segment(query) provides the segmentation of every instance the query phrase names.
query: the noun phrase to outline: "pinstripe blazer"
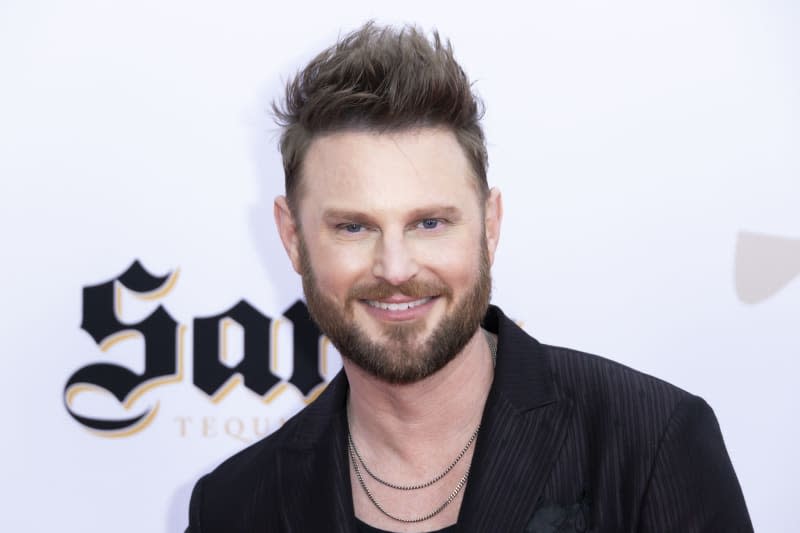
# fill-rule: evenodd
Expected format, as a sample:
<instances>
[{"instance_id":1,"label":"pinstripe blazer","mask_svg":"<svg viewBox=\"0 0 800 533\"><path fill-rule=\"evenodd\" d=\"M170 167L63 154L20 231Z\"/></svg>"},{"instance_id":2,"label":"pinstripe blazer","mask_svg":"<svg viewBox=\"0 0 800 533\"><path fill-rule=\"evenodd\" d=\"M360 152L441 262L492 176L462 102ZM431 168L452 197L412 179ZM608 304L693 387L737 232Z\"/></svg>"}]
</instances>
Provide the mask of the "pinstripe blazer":
<instances>
[{"instance_id":1,"label":"pinstripe blazer","mask_svg":"<svg viewBox=\"0 0 800 533\"><path fill-rule=\"evenodd\" d=\"M458 521L460 530L468 532L722 532L729 533L753 531L745 503L713 412L703 400L662 381L600 357L537 343L492 305L483 326L499 335L495 378L487 402ZM318 399L270 436L230 458L195 484L190 506L188 533L332 532L355 533L346 441L345 399L348 385L344 373L339 374Z\"/></svg>"}]
</instances>

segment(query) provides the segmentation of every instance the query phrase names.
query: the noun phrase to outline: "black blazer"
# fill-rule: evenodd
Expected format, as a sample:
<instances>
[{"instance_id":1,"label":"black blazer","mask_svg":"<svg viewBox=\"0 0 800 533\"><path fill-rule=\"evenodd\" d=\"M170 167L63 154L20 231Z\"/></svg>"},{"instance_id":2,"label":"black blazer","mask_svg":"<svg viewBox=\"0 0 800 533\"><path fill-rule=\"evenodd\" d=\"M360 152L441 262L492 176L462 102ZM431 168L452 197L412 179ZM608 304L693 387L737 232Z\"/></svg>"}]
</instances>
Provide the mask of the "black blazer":
<instances>
[{"instance_id":1,"label":"black blazer","mask_svg":"<svg viewBox=\"0 0 800 533\"><path fill-rule=\"evenodd\" d=\"M487 402L458 521L461 532L698 532L729 533L753 531L745 503L713 412L703 400L662 381L600 357L537 343L492 305L483 326L499 336L495 376ZM345 401L348 383L342 371L315 401L270 436L235 455L198 481L193 491L189 513L189 533L334 532L355 533L346 439Z\"/></svg>"}]
</instances>

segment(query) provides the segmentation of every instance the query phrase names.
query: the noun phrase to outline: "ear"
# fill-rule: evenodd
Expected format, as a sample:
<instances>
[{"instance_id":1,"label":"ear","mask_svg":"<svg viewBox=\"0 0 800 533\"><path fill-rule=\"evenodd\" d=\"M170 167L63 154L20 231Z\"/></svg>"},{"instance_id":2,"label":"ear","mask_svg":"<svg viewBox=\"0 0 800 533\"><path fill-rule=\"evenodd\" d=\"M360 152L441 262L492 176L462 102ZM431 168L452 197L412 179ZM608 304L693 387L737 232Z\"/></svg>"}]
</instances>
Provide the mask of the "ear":
<instances>
[{"instance_id":1,"label":"ear","mask_svg":"<svg viewBox=\"0 0 800 533\"><path fill-rule=\"evenodd\" d=\"M495 252L499 242L503 212L502 197L498 188L491 188L485 204L485 216L484 225L490 263L493 264L495 256Z\"/></svg>"},{"instance_id":2,"label":"ear","mask_svg":"<svg viewBox=\"0 0 800 533\"><path fill-rule=\"evenodd\" d=\"M299 252L300 242L299 228L285 196L278 196L274 202L274 213L275 221L281 240L294 269L297 273L301 273L300 250Z\"/></svg>"}]
</instances>

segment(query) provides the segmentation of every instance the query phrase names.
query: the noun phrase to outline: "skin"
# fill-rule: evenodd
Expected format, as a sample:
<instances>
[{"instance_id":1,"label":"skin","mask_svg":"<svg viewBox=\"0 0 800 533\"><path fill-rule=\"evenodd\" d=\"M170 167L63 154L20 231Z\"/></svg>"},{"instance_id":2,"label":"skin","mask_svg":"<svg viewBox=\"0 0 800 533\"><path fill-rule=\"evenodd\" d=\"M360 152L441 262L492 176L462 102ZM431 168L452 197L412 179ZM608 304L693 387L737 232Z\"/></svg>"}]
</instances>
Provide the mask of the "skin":
<instances>
[{"instance_id":1,"label":"skin","mask_svg":"<svg viewBox=\"0 0 800 533\"><path fill-rule=\"evenodd\" d=\"M479 193L467 159L451 131L440 128L423 128L389 133L346 131L320 136L311 143L303 163L297 212L292 213L284 196L275 200L275 217L281 239L297 273L313 269L315 289L370 340L385 348L385 355L401 366L424 352L420 349L446 316L452 315L478 280L483 245L489 265L494 261L502 217L501 193L493 188L485 200ZM462 349L440 370L409 383L392 383L361 368L344 355L343 363L350 385L348 412L352 435L368 465L383 478L404 484L430 479L444 469L463 447L479 423L494 373L490 353L483 332L478 327ZM391 512L406 517L425 515L445 500L471 461L472 448L455 469L439 483L420 491L395 491L367 481L376 498ZM373 507L352 477L355 516L377 527L394 531L427 531L455 524L463 492L445 511L424 523L405 525L387 518ZM376 303L407 303L413 301L422 304L410 309L390 310L375 308ZM399 288L417 286L418 292L408 296ZM377 293L368 288L382 287Z\"/></svg>"}]
</instances>

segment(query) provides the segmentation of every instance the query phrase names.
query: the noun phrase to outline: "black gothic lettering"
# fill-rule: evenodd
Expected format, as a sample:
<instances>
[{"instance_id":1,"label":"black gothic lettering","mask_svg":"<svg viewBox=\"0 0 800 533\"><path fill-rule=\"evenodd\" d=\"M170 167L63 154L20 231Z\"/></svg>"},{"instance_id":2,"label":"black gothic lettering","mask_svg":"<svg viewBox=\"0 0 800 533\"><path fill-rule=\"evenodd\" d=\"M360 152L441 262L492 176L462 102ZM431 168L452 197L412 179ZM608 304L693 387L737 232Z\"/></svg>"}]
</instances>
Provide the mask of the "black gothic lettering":
<instances>
[{"instance_id":1,"label":"black gothic lettering","mask_svg":"<svg viewBox=\"0 0 800 533\"><path fill-rule=\"evenodd\" d=\"M294 358L293 373L289 380L304 396L308 395L313 389L324 381L319 370L319 360L324 355L320 351L320 340L322 333L316 324L312 319L304 302L297 300L283 315L293 323L293 342Z\"/></svg>"},{"instance_id":2,"label":"black gothic lettering","mask_svg":"<svg viewBox=\"0 0 800 533\"><path fill-rule=\"evenodd\" d=\"M167 281L170 276L156 277L147 272L137 259L123 274L102 284L83 287L83 311L81 327L90 334L96 343L100 344L111 336L127 331L139 332L143 336L145 347L145 364L143 373L138 374L123 366L107 363L90 364L79 369L68 380L64 389L64 398L67 410L74 419L85 426L99 430L118 430L130 427L145 418L150 413L150 409L135 417L112 420L87 417L76 414L71 408L67 399L68 390L75 385L84 384L96 386L108 391L123 403L133 391L150 380L177 374L177 338L178 324L161 305L145 319L135 324L126 324L120 321L116 314L115 281L134 292L145 293L160 289Z\"/></svg>"},{"instance_id":3,"label":"black gothic lettering","mask_svg":"<svg viewBox=\"0 0 800 533\"><path fill-rule=\"evenodd\" d=\"M195 385L210 396L216 394L232 375L239 373L243 378L244 385L258 395L263 395L281 380L271 372L270 361L271 319L260 312L246 301L242 300L229 310L217 315L194 320L194 364L193 377ZM222 363L219 356L220 344L220 324L226 317L239 324L244 330L244 348L242 360L233 368Z\"/></svg>"}]
</instances>

